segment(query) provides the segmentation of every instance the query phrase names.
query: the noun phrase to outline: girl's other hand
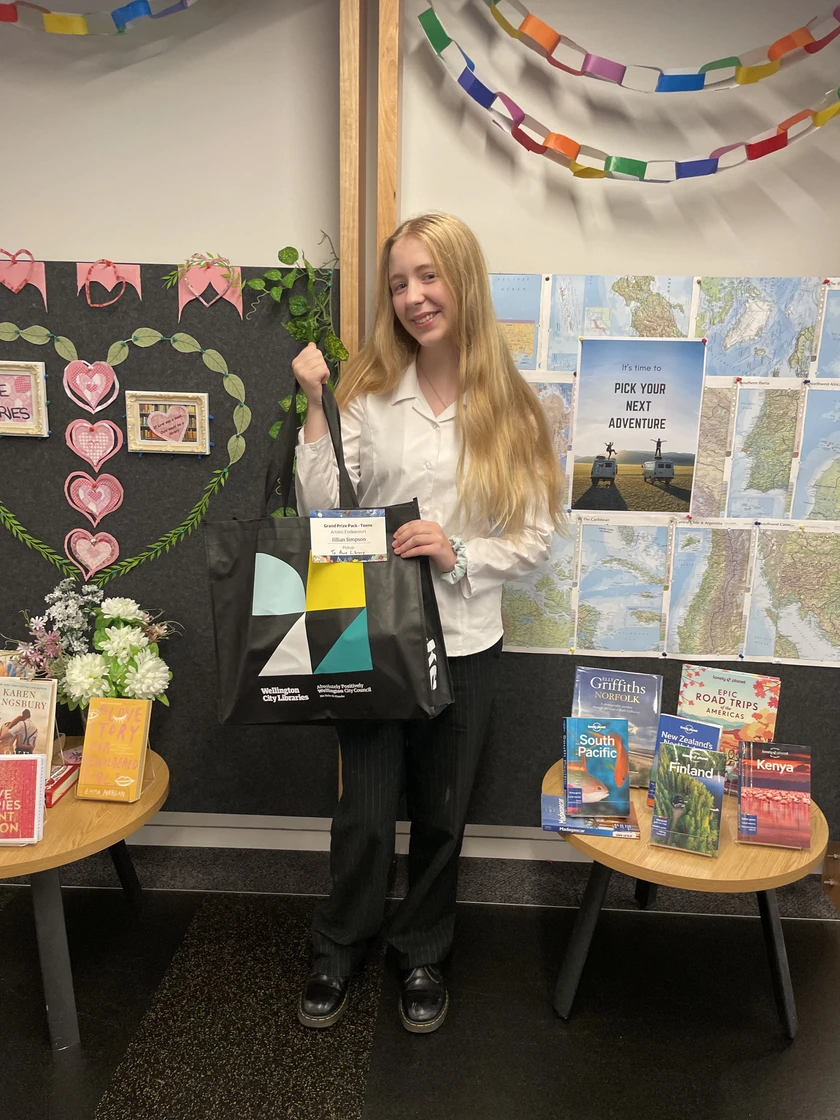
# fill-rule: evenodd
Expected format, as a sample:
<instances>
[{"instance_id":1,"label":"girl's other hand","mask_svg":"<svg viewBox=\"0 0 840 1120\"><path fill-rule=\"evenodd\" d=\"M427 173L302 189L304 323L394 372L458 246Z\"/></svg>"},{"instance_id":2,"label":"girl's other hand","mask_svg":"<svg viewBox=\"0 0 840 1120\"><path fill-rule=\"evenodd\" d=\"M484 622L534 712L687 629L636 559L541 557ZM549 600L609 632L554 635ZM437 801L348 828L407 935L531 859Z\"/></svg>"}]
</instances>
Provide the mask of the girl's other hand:
<instances>
[{"instance_id":1,"label":"girl's other hand","mask_svg":"<svg viewBox=\"0 0 840 1120\"><path fill-rule=\"evenodd\" d=\"M439 570L445 573L453 570L457 561L457 557L443 529L437 522L417 520L405 524L398 529L393 538L393 547L396 554L404 558L428 555Z\"/></svg>"}]
</instances>

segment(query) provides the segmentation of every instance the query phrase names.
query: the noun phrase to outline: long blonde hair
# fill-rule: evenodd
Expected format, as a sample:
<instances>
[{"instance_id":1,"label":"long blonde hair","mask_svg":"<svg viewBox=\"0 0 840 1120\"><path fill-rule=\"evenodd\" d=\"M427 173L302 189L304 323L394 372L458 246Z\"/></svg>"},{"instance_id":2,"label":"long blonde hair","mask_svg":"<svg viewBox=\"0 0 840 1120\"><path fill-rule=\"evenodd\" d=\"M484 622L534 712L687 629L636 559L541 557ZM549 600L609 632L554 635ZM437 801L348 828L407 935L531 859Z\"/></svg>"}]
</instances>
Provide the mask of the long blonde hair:
<instances>
[{"instance_id":1,"label":"long blonde hair","mask_svg":"<svg viewBox=\"0 0 840 1120\"><path fill-rule=\"evenodd\" d=\"M432 213L404 221L382 246L377 269L374 325L370 337L342 374L336 394L340 407L361 394L390 392L397 386L404 371L417 354L419 344L406 332L395 315L389 279L391 248L401 238L414 235L426 246L438 273L452 295L455 311L452 337L459 350L459 386L457 420L461 436L458 484L460 503L469 523L483 518L506 536L516 537L532 519L535 505L543 504L559 530L565 521L561 504L562 478L545 413L535 393L516 368L507 341L494 313L486 263L474 234L461 220L448 215Z\"/></svg>"}]
</instances>

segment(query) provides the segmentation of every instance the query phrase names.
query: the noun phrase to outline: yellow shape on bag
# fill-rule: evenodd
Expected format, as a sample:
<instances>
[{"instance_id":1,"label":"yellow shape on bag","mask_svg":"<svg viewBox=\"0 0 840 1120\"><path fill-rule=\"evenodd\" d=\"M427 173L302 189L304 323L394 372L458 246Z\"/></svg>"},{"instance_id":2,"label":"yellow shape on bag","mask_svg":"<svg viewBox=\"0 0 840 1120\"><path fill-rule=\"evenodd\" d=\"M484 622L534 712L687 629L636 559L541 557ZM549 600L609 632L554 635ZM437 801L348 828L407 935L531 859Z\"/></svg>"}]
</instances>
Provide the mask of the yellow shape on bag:
<instances>
[{"instance_id":1,"label":"yellow shape on bag","mask_svg":"<svg viewBox=\"0 0 840 1120\"><path fill-rule=\"evenodd\" d=\"M92 698L89 705L79 777L76 792L76 798L109 801L135 802L141 796L147 751L152 701L115 698Z\"/></svg>"},{"instance_id":2,"label":"yellow shape on bag","mask_svg":"<svg viewBox=\"0 0 840 1120\"><path fill-rule=\"evenodd\" d=\"M364 564L348 562L313 563L310 553L306 591L306 612L350 608L361 608L366 606L364 575Z\"/></svg>"}]
</instances>

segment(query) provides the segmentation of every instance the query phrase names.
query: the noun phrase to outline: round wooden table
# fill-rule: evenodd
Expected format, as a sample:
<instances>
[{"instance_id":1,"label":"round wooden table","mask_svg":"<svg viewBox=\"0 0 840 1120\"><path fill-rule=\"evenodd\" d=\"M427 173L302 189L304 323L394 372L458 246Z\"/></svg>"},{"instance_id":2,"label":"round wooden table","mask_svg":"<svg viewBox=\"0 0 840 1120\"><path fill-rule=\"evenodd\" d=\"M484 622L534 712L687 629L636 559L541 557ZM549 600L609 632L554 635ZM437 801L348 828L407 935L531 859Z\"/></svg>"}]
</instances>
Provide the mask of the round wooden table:
<instances>
[{"instance_id":1,"label":"round wooden table","mask_svg":"<svg viewBox=\"0 0 840 1120\"><path fill-rule=\"evenodd\" d=\"M109 850L122 886L130 896L136 896L141 889L124 840L138 830L162 807L169 793L169 772L165 760L150 750L146 764L147 781L140 799L130 804L76 799L72 789L53 808L46 811L43 840L33 845L0 847L0 879L29 874L42 978L51 1040L54 1051L80 1044L60 885L59 868L105 849Z\"/></svg>"},{"instance_id":2,"label":"round wooden table","mask_svg":"<svg viewBox=\"0 0 840 1120\"><path fill-rule=\"evenodd\" d=\"M563 838L594 861L556 987L554 1005L560 1017L568 1018L612 872L618 871L637 879L636 900L644 907L659 884L694 891L721 893L756 893L770 965L775 998L784 1030L793 1039L798 1024L775 888L797 881L818 867L824 857L829 837L827 822L817 805L811 801L811 848L805 851L737 843L737 797L724 798L718 857L712 858L649 844L652 811L647 807L646 790L633 789L631 795L641 830L640 840L618 839L563 833Z\"/></svg>"}]
</instances>

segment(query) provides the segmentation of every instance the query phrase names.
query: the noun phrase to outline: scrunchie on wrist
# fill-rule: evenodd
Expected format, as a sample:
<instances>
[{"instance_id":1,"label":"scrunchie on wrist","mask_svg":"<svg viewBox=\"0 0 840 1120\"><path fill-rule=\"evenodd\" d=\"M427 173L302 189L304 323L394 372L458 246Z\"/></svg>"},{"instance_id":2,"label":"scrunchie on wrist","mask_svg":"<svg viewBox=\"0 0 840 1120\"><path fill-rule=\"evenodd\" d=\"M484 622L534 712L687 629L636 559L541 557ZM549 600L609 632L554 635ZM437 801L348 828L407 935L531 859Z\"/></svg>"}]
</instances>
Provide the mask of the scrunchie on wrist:
<instances>
[{"instance_id":1,"label":"scrunchie on wrist","mask_svg":"<svg viewBox=\"0 0 840 1120\"><path fill-rule=\"evenodd\" d=\"M461 580L466 574L468 561L466 547L462 539L458 537L450 537L449 541L456 556L456 563L454 568L449 572L445 573L441 573L440 577L443 581L454 584Z\"/></svg>"}]
</instances>

